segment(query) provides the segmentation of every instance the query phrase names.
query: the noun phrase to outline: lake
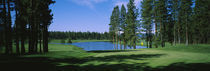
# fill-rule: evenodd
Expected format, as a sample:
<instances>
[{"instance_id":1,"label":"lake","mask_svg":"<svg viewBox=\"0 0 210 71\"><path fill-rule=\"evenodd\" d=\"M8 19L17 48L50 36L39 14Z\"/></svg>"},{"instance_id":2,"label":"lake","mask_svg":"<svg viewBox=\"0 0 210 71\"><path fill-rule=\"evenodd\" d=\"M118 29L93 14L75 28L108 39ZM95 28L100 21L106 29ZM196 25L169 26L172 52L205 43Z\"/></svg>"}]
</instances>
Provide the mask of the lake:
<instances>
[{"instance_id":1,"label":"lake","mask_svg":"<svg viewBox=\"0 0 210 71\"><path fill-rule=\"evenodd\" d=\"M70 43L72 44L68 43L65 43L65 45L72 45L82 48L87 51L100 50L116 50L114 48L114 44L111 42L79 42L75 43ZM147 48L143 46L138 46L136 48L138 49L143 48ZM126 49L132 49L130 47L126 47ZM120 49L120 43L118 46L118 49ZM122 48L124 48L123 45Z\"/></svg>"}]
</instances>

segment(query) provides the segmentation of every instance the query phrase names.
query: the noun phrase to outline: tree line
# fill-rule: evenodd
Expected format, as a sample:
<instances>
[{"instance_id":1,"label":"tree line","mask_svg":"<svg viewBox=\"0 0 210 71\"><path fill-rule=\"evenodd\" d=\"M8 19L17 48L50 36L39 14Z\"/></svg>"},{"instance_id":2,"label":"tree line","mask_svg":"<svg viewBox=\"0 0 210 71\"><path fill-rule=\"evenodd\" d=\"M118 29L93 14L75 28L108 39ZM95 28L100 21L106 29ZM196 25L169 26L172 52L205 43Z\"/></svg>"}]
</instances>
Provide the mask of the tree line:
<instances>
[{"instance_id":1,"label":"tree line","mask_svg":"<svg viewBox=\"0 0 210 71\"><path fill-rule=\"evenodd\" d=\"M115 6L112 12L112 14L110 18L110 24L109 32L112 37L112 42L117 43L123 41L124 47L128 45L133 47L135 50L136 46L136 43L139 38L138 35L141 34L145 34L146 37L143 39L147 41L146 45L151 49L153 44L157 49L158 46L165 47L165 43L167 42L171 43L171 45L181 44L185 43L186 45L193 44L206 44L210 42L209 40L210 34L210 26L209 21L210 13L209 9L210 1L206 0L145 0L141 1L140 11L135 5L134 0L129 0L129 2L126 9L124 5L121 6L121 9L119 9L119 6ZM115 44L115 48L118 48L117 44L116 46Z\"/></svg>"},{"instance_id":2,"label":"tree line","mask_svg":"<svg viewBox=\"0 0 210 71\"><path fill-rule=\"evenodd\" d=\"M4 47L5 49L5 53L8 54L12 54L13 52L13 47L16 47L16 53L19 54L26 54L26 48L28 48L28 53L31 54L40 52L48 52L48 36L49 36L48 32L48 28L53 18L53 14L51 12L52 10L48 7L52 4L56 2L52 0L0 0L0 33L1 31L0 40L0 47ZM25 45L28 44L28 46ZM15 44L14 46L12 45Z\"/></svg>"},{"instance_id":3,"label":"tree line","mask_svg":"<svg viewBox=\"0 0 210 71\"><path fill-rule=\"evenodd\" d=\"M52 31L50 32L49 33L49 39L64 39L79 40L106 40L110 39L109 34L108 32L101 33L95 32L72 32L70 31L66 32Z\"/></svg>"}]
</instances>

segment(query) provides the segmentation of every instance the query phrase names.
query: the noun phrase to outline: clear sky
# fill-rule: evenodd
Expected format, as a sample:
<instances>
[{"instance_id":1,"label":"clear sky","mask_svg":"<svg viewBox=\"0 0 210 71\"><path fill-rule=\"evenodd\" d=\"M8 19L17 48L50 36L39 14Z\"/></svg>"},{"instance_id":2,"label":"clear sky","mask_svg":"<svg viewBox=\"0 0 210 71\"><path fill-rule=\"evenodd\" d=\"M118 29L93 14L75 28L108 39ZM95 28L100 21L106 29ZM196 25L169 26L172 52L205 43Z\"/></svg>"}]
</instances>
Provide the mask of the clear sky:
<instances>
[{"instance_id":1,"label":"clear sky","mask_svg":"<svg viewBox=\"0 0 210 71\"><path fill-rule=\"evenodd\" d=\"M126 4L127 6L128 0L55 0L56 2L55 4L50 7L54 10L53 11L54 16L53 23L50 25L49 30L50 31L79 31L84 32L88 31L93 32L108 32L109 30L109 22L110 16L114 7L114 6L119 5ZM139 5L141 0L136 0L135 2L138 7L141 6Z\"/></svg>"}]
</instances>

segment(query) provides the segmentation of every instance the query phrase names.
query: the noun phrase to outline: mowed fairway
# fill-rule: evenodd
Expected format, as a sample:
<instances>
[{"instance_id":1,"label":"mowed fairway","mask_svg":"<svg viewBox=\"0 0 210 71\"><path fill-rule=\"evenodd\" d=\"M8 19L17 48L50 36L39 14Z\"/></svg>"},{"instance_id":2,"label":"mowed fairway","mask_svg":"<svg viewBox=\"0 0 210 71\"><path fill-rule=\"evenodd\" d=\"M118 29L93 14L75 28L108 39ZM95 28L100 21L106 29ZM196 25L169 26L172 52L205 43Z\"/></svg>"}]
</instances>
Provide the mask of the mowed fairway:
<instances>
[{"instance_id":1,"label":"mowed fairway","mask_svg":"<svg viewBox=\"0 0 210 71\"><path fill-rule=\"evenodd\" d=\"M131 50L127 50L105 51L93 51L87 52L83 50L80 48L70 45L49 44L49 48L50 52L45 54L28 55L22 56L7 56L1 55L0 60L0 65L1 71L7 70L8 71L16 70L21 71L54 71L129 71L142 71L140 70L147 71L181 71L209 71L210 69L210 49L209 45L195 45L189 46L181 45L173 46L169 46L165 48L151 48Z\"/></svg>"}]
</instances>

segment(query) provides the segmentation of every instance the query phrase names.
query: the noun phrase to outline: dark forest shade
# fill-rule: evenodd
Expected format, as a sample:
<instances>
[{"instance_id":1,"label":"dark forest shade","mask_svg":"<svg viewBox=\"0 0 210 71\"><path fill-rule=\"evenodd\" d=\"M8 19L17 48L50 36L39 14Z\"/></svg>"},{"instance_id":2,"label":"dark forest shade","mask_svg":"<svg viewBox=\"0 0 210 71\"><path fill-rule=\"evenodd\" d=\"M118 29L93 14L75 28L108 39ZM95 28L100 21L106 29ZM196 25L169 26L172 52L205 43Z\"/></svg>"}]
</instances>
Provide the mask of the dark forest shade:
<instances>
[{"instance_id":1,"label":"dark forest shade","mask_svg":"<svg viewBox=\"0 0 210 71\"><path fill-rule=\"evenodd\" d=\"M6 48L6 54L12 54L12 51L13 43L11 42L15 41L16 47L16 53L19 54L26 54L25 43L27 43L29 44L28 49L29 47L29 52L30 54L34 53L38 53L38 42L42 47L43 44L43 50L44 52L48 52L48 26L50 25L53 18L52 16L51 10L48 6L52 4L56 2L55 1L49 0L1 0L0 5L0 20L1 20L0 24L4 26L3 31L0 31L0 32L4 32L3 33L1 37L5 38L4 39L0 39L4 41L1 43L5 43L4 47ZM13 15L14 14L9 13L13 11L15 11L15 18L14 25L13 27L12 22L11 15ZM42 48L40 46L40 50L39 51L42 52ZM43 43L41 42L42 40L43 42Z\"/></svg>"}]
</instances>

